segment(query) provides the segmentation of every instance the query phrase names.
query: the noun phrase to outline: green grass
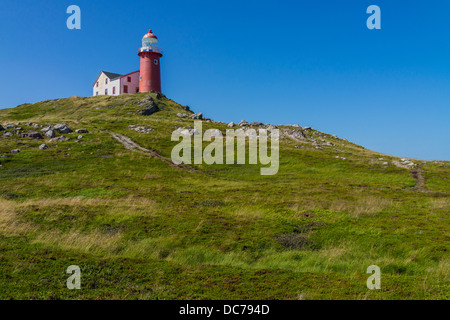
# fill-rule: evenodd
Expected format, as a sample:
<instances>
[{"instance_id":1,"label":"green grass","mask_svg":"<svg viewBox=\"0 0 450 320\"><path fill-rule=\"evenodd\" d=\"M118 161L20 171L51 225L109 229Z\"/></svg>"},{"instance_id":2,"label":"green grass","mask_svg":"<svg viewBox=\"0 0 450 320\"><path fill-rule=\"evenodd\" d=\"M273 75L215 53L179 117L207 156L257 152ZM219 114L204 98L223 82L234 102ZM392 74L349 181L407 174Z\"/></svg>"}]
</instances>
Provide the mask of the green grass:
<instances>
[{"instance_id":1,"label":"green grass","mask_svg":"<svg viewBox=\"0 0 450 320\"><path fill-rule=\"evenodd\" d=\"M162 111L150 116L137 116L138 102L149 94L138 94L115 97L72 98L40 102L0 111L0 123L17 123L28 131L27 122L43 124L67 123L72 129L87 128L90 132L79 142L75 142L78 133L67 134L71 141L47 143L50 149L38 150L42 141L0 136L0 186L0 299L427 299L449 299L449 260L449 162L429 162L414 160L423 170L427 189L439 192L429 193L415 189L416 182L408 170L383 163L397 158L376 153L346 141L313 131L308 137L321 135L336 146L316 150L308 142L301 148L295 148L299 143L286 138L280 140L280 169L276 176L260 176L260 165L194 165L201 173L177 169L150 155L127 150L109 135L109 131L125 135L141 145L169 158L175 142L170 141L171 132L178 127L193 126L192 121L178 118L175 113L185 112L181 106L164 97L160 101L152 94ZM67 266L80 265L82 272L82 291L70 291L65 286ZM366 288L367 266L378 265L382 273L382 290L371 291ZM129 130L131 123L156 129L145 135ZM226 123L204 123L203 128L226 129ZM17 155L9 152L16 148L22 149Z\"/></svg>"}]
</instances>

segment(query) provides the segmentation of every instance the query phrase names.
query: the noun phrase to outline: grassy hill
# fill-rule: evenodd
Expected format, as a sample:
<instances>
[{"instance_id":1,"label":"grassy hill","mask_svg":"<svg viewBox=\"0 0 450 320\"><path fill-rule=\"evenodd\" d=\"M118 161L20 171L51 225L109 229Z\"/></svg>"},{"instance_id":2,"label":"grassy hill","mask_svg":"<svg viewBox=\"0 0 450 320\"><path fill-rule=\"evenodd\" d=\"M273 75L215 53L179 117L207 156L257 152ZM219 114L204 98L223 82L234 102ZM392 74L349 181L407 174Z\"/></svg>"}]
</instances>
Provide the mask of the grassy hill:
<instances>
[{"instance_id":1,"label":"grassy hill","mask_svg":"<svg viewBox=\"0 0 450 320\"><path fill-rule=\"evenodd\" d=\"M274 176L260 176L260 165L193 165L180 168L169 163L174 142L169 139L177 127L192 127L193 120L179 117L177 113L190 113L171 99L153 94L124 95L119 97L74 97L22 105L12 109L0 110L0 122L6 130L0 132L0 299L450 299L449 271L450 162L412 160L413 166L408 161L374 152L332 135L288 126L278 126L282 135L280 139L280 171ZM38 130L46 125L64 123L73 129L86 128L90 132L78 139L79 133L57 134L71 140L49 142L49 139L26 139L14 133L10 137L3 136L21 126L21 131ZM79 265L82 271L82 290L67 290L68 265ZM372 291L366 287L368 265L378 265L382 269L381 289ZM161 111L146 117L138 113L142 108L139 102L151 95ZM203 121L204 130L214 127L224 132L228 125L221 122ZM136 148L129 149L114 137L128 137ZM146 134L129 128L132 124L153 129ZM305 138L295 138L289 133L301 131ZM40 151L39 146L44 143L49 147ZM39 129L32 128L32 123L41 125Z\"/></svg>"}]
</instances>

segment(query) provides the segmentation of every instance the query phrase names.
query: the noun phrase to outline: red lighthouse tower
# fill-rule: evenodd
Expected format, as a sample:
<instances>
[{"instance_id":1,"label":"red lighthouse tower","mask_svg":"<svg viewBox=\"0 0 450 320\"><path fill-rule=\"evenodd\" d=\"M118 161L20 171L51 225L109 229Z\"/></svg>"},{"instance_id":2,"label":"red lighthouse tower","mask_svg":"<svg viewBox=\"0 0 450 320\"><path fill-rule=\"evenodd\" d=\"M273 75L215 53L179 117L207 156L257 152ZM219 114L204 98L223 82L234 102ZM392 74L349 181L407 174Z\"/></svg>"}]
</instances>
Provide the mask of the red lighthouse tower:
<instances>
[{"instance_id":1,"label":"red lighthouse tower","mask_svg":"<svg viewBox=\"0 0 450 320\"><path fill-rule=\"evenodd\" d=\"M148 92L150 91L161 92L160 58L162 57L162 52L158 46L158 38L152 32L152 30L148 30L150 31L143 37L142 42L142 47L139 49L138 54L140 57L140 69L139 88L139 92Z\"/></svg>"}]
</instances>

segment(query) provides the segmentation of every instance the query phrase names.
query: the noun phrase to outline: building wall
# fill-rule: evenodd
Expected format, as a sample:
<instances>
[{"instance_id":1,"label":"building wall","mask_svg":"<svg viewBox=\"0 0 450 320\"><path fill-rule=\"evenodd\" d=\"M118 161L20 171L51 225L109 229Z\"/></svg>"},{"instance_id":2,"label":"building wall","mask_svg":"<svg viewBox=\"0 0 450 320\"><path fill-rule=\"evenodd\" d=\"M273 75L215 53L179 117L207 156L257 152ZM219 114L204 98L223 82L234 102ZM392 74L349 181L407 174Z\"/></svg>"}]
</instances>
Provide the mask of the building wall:
<instances>
[{"instance_id":1,"label":"building wall","mask_svg":"<svg viewBox=\"0 0 450 320\"><path fill-rule=\"evenodd\" d=\"M106 95L105 90L108 89L107 94L116 96L121 94L125 94L124 90L124 86L128 86L128 94L133 94L139 91L139 80L140 72L136 71L129 74L123 76L112 81L102 72L93 87L93 96L100 95ZM128 83L128 78L129 76L131 81ZM115 93L113 93L113 89L115 86ZM106 85L106 79L108 79L108 83Z\"/></svg>"},{"instance_id":2,"label":"building wall","mask_svg":"<svg viewBox=\"0 0 450 320\"><path fill-rule=\"evenodd\" d=\"M141 75L140 88L140 92L147 92L152 91L161 92L161 86L160 63L160 58L163 54L156 52L139 52L140 60L140 67Z\"/></svg>"},{"instance_id":3,"label":"building wall","mask_svg":"<svg viewBox=\"0 0 450 320\"><path fill-rule=\"evenodd\" d=\"M139 92L139 79L140 73L139 71L135 71L135 72L125 75L124 76L120 78L120 84L121 94L135 94L135 93ZM124 86L128 86L128 91L129 92L125 93ZM130 80L132 81L128 81L128 77L132 78Z\"/></svg>"},{"instance_id":4,"label":"building wall","mask_svg":"<svg viewBox=\"0 0 450 320\"><path fill-rule=\"evenodd\" d=\"M117 80L112 81L102 72L93 87L93 96L96 96L98 91L98 95L105 95L106 93L106 88L108 93L108 95L119 95L120 93L120 78L116 79ZM115 94L113 94L113 87L115 87ZM108 83L106 85L106 79L108 79ZM97 85L98 82L98 87Z\"/></svg>"}]
</instances>

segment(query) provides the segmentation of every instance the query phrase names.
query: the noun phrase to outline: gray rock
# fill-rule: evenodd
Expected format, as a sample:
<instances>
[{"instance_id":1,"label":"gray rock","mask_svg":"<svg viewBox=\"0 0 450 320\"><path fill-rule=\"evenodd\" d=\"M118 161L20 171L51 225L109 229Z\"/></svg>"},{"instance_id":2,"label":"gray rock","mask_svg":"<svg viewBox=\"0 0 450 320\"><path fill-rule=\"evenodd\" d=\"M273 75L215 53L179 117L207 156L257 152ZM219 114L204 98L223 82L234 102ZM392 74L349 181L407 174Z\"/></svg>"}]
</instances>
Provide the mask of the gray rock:
<instances>
[{"instance_id":1,"label":"gray rock","mask_svg":"<svg viewBox=\"0 0 450 320\"><path fill-rule=\"evenodd\" d=\"M49 125L41 129L41 132L45 133L46 132L50 130L54 130L53 126L51 125Z\"/></svg>"},{"instance_id":2,"label":"gray rock","mask_svg":"<svg viewBox=\"0 0 450 320\"><path fill-rule=\"evenodd\" d=\"M41 144L39 147L40 150L43 150L48 149L48 146L45 144Z\"/></svg>"},{"instance_id":3,"label":"gray rock","mask_svg":"<svg viewBox=\"0 0 450 320\"><path fill-rule=\"evenodd\" d=\"M6 124L6 129L11 129L15 127L13 124L8 124L7 126Z\"/></svg>"},{"instance_id":4,"label":"gray rock","mask_svg":"<svg viewBox=\"0 0 450 320\"><path fill-rule=\"evenodd\" d=\"M54 130L61 134L65 134L73 132L72 130L68 125L64 124L58 124L54 126Z\"/></svg>"},{"instance_id":5,"label":"gray rock","mask_svg":"<svg viewBox=\"0 0 450 320\"><path fill-rule=\"evenodd\" d=\"M79 129L75 130L75 133L80 134L84 134L89 133L87 129L83 128L81 129Z\"/></svg>"},{"instance_id":6,"label":"gray rock","mask_svg":"<svg viewBox=\"0 0 450 320\"><path fill-rule=\"evenodd\" d=\"M80 135L76 138L79 140L83 139L83 137L84 136Z\"/></svg>"},{"instance_id":7,"label":"gray rock","mask_svg":"<svg viewBox=\"0 0 450 320\"><path fill-rule=\"evenodd\" d=\"M228 127L234 127L235 125L235 123L234 122L230 122L227 126Z\"/></svg>"},{"instance_id":8,"label":"gray rock","mask_svg":"<svg viewBox=\"0 0 450 320\"><path fill-rule=\"evenodd\" d=\"M33 123L32 126L34 129L39 129L41 126L39 124Z\"/></svg>"},{"instance_id":9,"label":"gray rock","mask_svg":"<svg viewBox=\"0 0 450 320\"><path fill-rule=\"evenodd\" d=\"M133 130L140 133L149 133L150 131L154 131L154 129L147 127L143 126L131 125L129 127L130 130Z\"/></svg>"},{"instance_id":10,"label":"gray rock","mask_svg":"<svg viewBox=\"0 0 450 320\"><path fill-rule=\"evenodd\" d=\"M49 130L44 133L47 138L53 138L55 137L55 133L54 130L50 129L52 130Z\"/></svg>"},{"instance_id":11,"label":"gray rock","mask_svg":"<svg viewBox=\"0 0 450 320\"><path fill-rule=\"evenodd\" d=\"M154 101L153 98L149 96L140 101L139 102L138 104L145 109L139 111L138 113L141 115L148 116L160 111L160 110Z\"/></svg>"},{"instance_id":12,"label":"gray rock","mask_svg":"<svg viewBox=\"0 0 450 320\"><path fill-rule=\"evenodd\" d=\"M179 132L183 135L188 135L190 136L197 135L200 133L195 129L193 129L183 128L180 127L175 130Z\"/></svg>"},{"instance_id":13,"label":"gray rock","mask_svg":"<svg viewBox=\"0 0 450 320\"><path fill-rule=\"evenodd\" d=\"M181 118L186 118L189 116L187 114L181 113L177 113L177 116Z\"/></svg>"},{"instance_id":14,"label":"gray rock","mask_svg":"<svg viewBox=\"0 0 450 320\"><path fill-rule=\"evenodd\" d=\"M60 137L53 138L48 141L50 142L61 142L70 140L70 138L62 136L58 136Z\"/></svg>"},{"instance_id":15,"label":"gray rock","mask_svg":"<svg viewBox=\"0 0 450 320\"><path fill-rule=\"evenodd\" d=\"M244 120L241 120L239 124L238 125L242 127L243 126L247 126L248 124L248 122Z\"/></svg>"},{"instance_id":16,"label":"gray rock","mask_svg":"<svg viewBox=\"0 0 450 320\"><path fill-rule=\"evenodd\" d=\"M271 131L277 128L277 127L271 124L269 124L266 129Z\"/></svg>"},{"instance_id":17,"label":"gray rock","mask_svg":"<svg viewBox=\"0 0 450 320\"><path fill-rule=\"evenodd\" d=\"M8 138L12 136L12 133L10 132L5 132L3 135L3 137Z\"/></svg>"},{"instance_id":18,"label":"gray rock","mask_svg":"<svg viewBox=\"0 0 450 320\"><path fill-rule=\"evenodd\" d=\"M284 131L284 134L292 139L299 139L301 140L306 139L305 135L303 133L300 129L294 129L292 130L288 130Z\"/></svg>"},{"instance_id":19,"label":"gray rock","mask_svg":"<svg viewBox=\"0 0 450 320\"><path fill-rule=\"evenodd\" d=\"M252 122L248 125L253 126L261 126L264 124L260 122Z\"/></svg>"},{"instance_id":20,"label":"gray rock","mask_svg":"<svg viewBox=\"0 0 450 320\"><path fill-rule=\"evenodd\" d=\"M194 120L202 120L203 118L203 113L199 113L197 114L191 115L190 118Z\"/></svg>"},{"instance_id":21,"label":"gray rock","mask_svg":"<svg viewBox=\"0 0 450 320\"><path fill-rule=\"evenodd\" d=\"M15 149L11 150L11 153L18 153L22 150L18 149Z\"/></svg>"},{"instance_id":22,"label":"gray rock","mask_svg":"<svg viewBox=\"0 0 450 320\"><path fill-rule=\"evenodd\" d=\"M22 138L41 139L44 137L39 132L35 131L30 131L27 133L22 133Z\"/></svg>"}]
</instances>

